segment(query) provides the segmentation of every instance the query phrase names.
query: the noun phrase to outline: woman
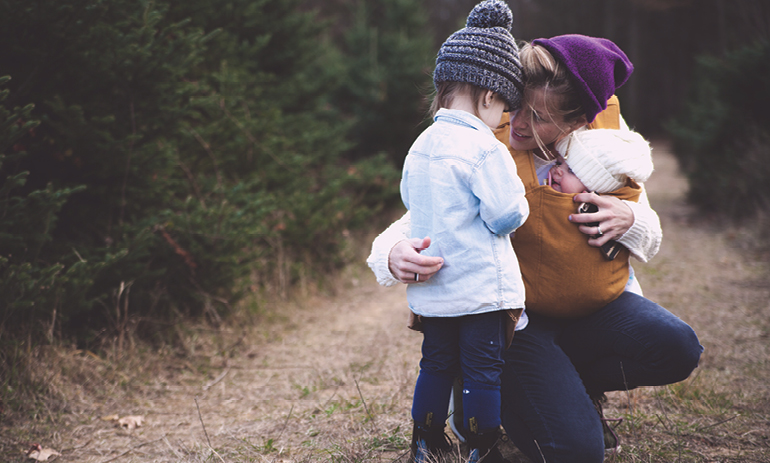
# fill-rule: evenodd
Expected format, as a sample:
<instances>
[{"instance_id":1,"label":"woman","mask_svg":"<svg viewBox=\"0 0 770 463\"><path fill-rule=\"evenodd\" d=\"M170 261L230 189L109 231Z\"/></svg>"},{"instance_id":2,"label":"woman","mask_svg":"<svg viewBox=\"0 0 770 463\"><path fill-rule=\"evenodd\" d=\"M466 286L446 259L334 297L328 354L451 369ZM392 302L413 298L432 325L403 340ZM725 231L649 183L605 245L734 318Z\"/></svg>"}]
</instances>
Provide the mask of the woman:
<instances>
[{"instance_id":1,"label":"woman","mask_svg":"<svg viewBox=\"0 0 770 463\"><path fill-rule=\"evenodd\" d=\"M697 365L702 349L693 330L670 312L643 297L632 272L625 292L612 302L590 314L574 317L559 311L524 312L511 346L504 354L505 363L502 381L502 423L518 448L535 462L603 462L607 427L600 420L600 399L604 392L673 383L687 378ZM554 142L582 127L626 129L613 93L625 82L634 68L618 46L608 40L575 35L567 35L537 40L523 47L520 54L526 77L525 103L508 124L505 115L496 135L508 145L526 186L531 216L519 231L539 225L535 217L542 206L537 200L538 186L552 165ZM598 206L598 213L571 215L568 219L587 235L590 246L600 246L612 239L624 244L635 258L645 262L657 253L661 237L659 222L644 193L637 204L617 199L584 192L575 196L575 202L589 202ZM418 252L430 245L430 237L411 238L408 213L375 240L368 262L382 285L429 280L443 265L441 258L421 256ZM520 258L521 266L550 263L526 262ZM519 252L514 234L513 245L518 256Z\"/></svg>"}]
</instances>

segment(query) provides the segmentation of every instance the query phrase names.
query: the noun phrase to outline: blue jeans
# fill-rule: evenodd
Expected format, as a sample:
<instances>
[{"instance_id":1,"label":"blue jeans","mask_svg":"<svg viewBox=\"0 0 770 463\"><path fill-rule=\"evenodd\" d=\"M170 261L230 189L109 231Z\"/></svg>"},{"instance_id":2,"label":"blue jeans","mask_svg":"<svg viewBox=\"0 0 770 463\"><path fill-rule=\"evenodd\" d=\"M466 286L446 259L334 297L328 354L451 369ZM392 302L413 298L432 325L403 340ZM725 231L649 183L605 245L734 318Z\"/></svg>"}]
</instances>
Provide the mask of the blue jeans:
<instances>
[{"instance_id":1,"label":"blue jeans","mask_svg":"<svg viewBox=\"0 0 770 463\"><path fill-rule=\"evenodd\" d=\"M424 424L426 415L430 414L432 424L443 428L447 415L447 408L454 378L458 376L463 376L463 401L465 425L469 429L468 420L473 417L477 424L479 432L496 429L500 426L500 388L503 365L502 355L505 344L505 313L500 310L486 313L456 317L422 317L422 323L424 336L420 372L415 389L412 411L412 417L418 424Z\"/></svg>"},{"instance_id":2,"label":"blue jeans","mask_svg":"<svg viewBox=\"0 0 770 463\"><path fill-rule=\"evenodd\" d=\"M565 320L542 317L530 313L529 326L515 334L511 347L504 353L505 366L502 377L502 422L509 435L520 450L535 462L601 463L604 458L604 445L601 423L590 397L609 391L625 390L643 386L665 385L686 379L696 367L703 349L694 332L687 324L657 304L633 293L626 292L595 314L576 320Z\"/></svg>"}]
</instances>

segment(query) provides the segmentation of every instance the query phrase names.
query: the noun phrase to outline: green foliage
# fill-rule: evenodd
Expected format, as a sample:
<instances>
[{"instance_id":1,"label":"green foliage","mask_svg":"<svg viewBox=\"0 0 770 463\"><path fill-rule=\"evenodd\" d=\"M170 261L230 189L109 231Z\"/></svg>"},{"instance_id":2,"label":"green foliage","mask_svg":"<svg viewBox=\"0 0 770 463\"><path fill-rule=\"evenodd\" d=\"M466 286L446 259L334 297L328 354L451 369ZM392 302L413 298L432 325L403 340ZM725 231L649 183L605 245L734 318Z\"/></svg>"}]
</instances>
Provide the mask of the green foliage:
<instances>
[{"instance_id":1,"label":"green foliage","mask_svg":"<svg viewBox=\"0 0 770 463\"><path fill-rule=\"evenodd\" d=\"M10 327L23 323L30 329L71 336L90 344L177 314L208 314L214 321L248 291L279 287L284 293L301 274L326 272L342 263L343 231L366 225L368 218L397 197L398 172L383 155L361 157L353 164L342 156L353 146L351 132L360 133L361 119L344 117L336 96L349 77L343 53L330 41L326 26L296 0L141 1L117 0L80 0L72 2L37 1L27 2L0 1L0 66L10 76L0 114L0 194L0 336L10 335ZM412 141L404 129L389 136Z\"/></svg>"},{"instance_id":2,"label":"green foliage","mask_svg":"<svg viewBox=\"0 0 770 463\"><path fill-rule=\"evenodd\" d=\"M52 240L52 232L56 224L56 216L69 195L78 189L55 189L51 186L18 194L26 184L29 172L14 168L26 155L24 144L19 141L33 133L39 122L31 119L32 105L10 109L4 103L10 94L7 88L0 92L0 170L0 299L5 306L0 316L0 333L4 332L9 321L20 317L27 320L46 315L46 311L57 307L69 280L77 270L65 272L62 263L43 261L44 249ZM3 76L0 80L0 85L4 85L11 79Z\"/></svg>"},{"instance_id":3,"label":"green foliage","mask_svg":"<svg viewBox=\"0 0 770 463\"><path fill-rule=\"evenodd\" d=\"M770 42L759 42L754 45L742 48L722 58L703 56L697 62L695 91L688 101L687 108L681 116L667 125L674 139L676 155L689 180L689 199L706 212L714 212L736 218L752 217L760 211L770 211L770 147L770 74Z\"/></svg>"},{"instance_id":4,"label":"green foliage","mask_svg":"<svg viewBox=\"0 0 770 463\"><path fill-rule=\"evenodd\" d=\"M421 3L408 0L378 0L353 3L353 24L345 35L343 48L346 56L346 80L338 95L343 111L358 122L354 137L356 144L353 154L357 156L368 156L373 152L384 151L396 165L401 165L409 147L421 130L425 128L425 119L428 107L426 97L433 89L431 77L436 55L426 13Z\"/></svg>"}]
</instances>

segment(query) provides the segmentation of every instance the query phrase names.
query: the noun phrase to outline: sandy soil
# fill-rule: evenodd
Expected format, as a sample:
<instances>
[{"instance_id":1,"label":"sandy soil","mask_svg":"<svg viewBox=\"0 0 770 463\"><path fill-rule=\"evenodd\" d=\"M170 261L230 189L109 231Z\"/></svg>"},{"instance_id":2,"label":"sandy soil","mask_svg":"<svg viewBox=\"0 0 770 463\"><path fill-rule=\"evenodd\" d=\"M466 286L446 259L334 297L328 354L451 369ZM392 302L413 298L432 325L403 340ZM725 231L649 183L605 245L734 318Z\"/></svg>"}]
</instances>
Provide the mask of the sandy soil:
<instances>
[{"instance_id":1,"label":"sandy soil","mask_svg":"<svg viewBox=\"0 0 770 463\"><path fill-rule=\"evenodd\" d=\"M124 383L100 382L98 375L84 374L83 388L65 392L68 402L65 413L48 418L58 424L55 431L42 431L33 423L47 417L31 417L29 424L13 434L14 462L27 439L62 452L57 461L99 462L246 461L390 461L399 457L410 434L409 408L419 357L420 335L406 329L405 288L380 288L365 267L346 272L343 287L334 297L312 297L300 304L289 304L268 308L281 316L254 328L232 327L219 330L186 332L189 358L167 359L163 370L133 378L127 372ZM680 388L653 388L610 396L609 414L624 414L628 423L619 428L626 446L620 461L667 461L665 443L650 448L650 440L667 439L679 461L770 461L768 434L770 427L769 303L767 264L736 251L737 231L718 230L694 220L681 198L687 188L664 144L657 144L654 156L656 171L647 186L653 207L660 213L664 231L664 246L651 264L634 264L647 296L673 311L696 329L706 349L698 373ZM131 431L101 417L114 414L144 416L144 425ZM77 351L58 355L95 365L94 372L102 361ZM101 395L90 394L97 385L106 389Z\"/></svg>"}]
</instances>

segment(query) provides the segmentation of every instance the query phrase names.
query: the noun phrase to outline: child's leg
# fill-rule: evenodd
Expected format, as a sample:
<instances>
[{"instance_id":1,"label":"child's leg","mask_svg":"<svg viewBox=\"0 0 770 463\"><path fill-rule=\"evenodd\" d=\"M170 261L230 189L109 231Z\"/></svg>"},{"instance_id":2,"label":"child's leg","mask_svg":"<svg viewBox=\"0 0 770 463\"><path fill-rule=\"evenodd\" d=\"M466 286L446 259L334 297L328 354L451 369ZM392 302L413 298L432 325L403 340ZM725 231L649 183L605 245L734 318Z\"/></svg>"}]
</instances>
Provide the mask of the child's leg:
<instances>
[{"instance_id":1,"label":"child's leg","mask_svg":"<svg viewBox=\"0 0 770 463\"><path fill-rule=\"evenodd\" d=\"M423 330L424 338L422 348L422 358L420 364L420 370L415 389L412 411L413 420L418 424L430 426L439 426L443 429L447 415L449 398L454 378L460 373L459 324L459 318L429 317L423 317Z\"/></svg>"},{"instance_id":2,"label":"child's leg","mask_svg":"<svg viewBox=\"0 0 770 463\"><path fill-rule=\"evenodd\" d=\"M505 342L504 311L495 311L482 314L461 317L460 339L461 359L463 378L463 400L464 422L466 429L476 433L497 429L500 424L500 379L503 365L502 354Z\"/></svg>"},{"instance_id":3,"label":"child's leg","mask_svg":"<svg viewBox=\"0 0 770 463\"><path fill-rule=\"evenodd\" d=\"M423 319L423 329L424 337L422 349L423 358L420 363L421 368L415 389L412 411L414 426L411 447L412 455L410 461L416 463L427 463L441 459L440 455L451 450L451 445L445 436L444 429L447 416L449 398L454 377L460 373L459 350L459 324L457 318L444 318L432 317Z\"/></svg>"},{"instance_id":4,"label":"child's leg","mask_svg":"<svg viewBox=\"0 0 770 463\"><path fill-rule=\"evenodd\" d=\"M498 462L504 460L496 445L501 437L500 424L501 403L500 392L500 380L503 364L502 355L505 343L504 311L496 311L483 314L462 317L463 322L460 331L461 361L463 373L463 401L464 423L467 431L467 441L470 447L469 462L487 461Z\"/></svg>"}]
</instances>

